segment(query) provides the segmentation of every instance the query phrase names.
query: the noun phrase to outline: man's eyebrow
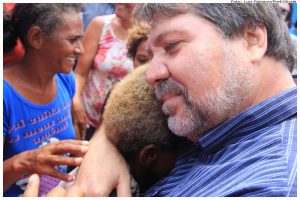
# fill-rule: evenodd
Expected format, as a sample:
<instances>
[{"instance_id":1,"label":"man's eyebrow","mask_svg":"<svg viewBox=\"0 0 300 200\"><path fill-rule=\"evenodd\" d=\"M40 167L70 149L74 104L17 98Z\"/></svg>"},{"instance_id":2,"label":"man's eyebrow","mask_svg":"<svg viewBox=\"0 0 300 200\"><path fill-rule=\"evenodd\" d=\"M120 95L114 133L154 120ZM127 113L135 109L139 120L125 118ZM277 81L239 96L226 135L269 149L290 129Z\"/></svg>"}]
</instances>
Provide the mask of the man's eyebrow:
<instances>
[{"instance_id":1,"label":"man's eyebrow","mask_svg":"<svg viewBox=\"0 0 300 200\"><path fill-rule=\"evenodd\" d=\"M165 32L164 32L160 34L157 36L156 37L154 41L154 45L157 45L161 43L163 39L167 37L168 36L175 34L184 34L185 32L181 30L173 30Z\"/></svg>"},{"instance_id":2,"label":"man's eyebrow","mask_svg":"<svg viewBox=\"0 0 300 200\"><path fill-rule=\"evenodd\" d=\"M157 36L156 37L154 40L153 44L156 46L161 44L163 42L164 38L165 38L171 35L175 34L179 34L181 35L186 34L186 32L181 30L170 30L172 31L167 31L162 33ZM149 44L146 48L146 50L149 56L152 57L153 55L151 48L150 49Z\"/></svg>"}]
</instances>

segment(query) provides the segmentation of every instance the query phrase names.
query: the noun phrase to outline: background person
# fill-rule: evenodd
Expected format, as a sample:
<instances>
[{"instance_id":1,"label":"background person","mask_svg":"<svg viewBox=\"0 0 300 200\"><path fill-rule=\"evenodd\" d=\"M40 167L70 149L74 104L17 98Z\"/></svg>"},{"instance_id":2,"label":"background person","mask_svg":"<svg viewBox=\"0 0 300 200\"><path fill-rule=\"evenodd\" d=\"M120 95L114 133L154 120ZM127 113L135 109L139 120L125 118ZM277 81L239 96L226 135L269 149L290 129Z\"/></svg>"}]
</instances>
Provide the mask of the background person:
<instances>
[{"instance_id":1,"label":"background person","mask_svg":"<svg viewBox=\"0 0 300 200\"><path fill-rule=\"evenodd\" d=\"M129 31L127 40L127 54L128 58L132 59L133 63L133 67L136 68L148 62L149 58L148 54L146 50L146 42L148 37L147 34L149 32L149 28L148 26L134 25L133 26ZM111 88L110 92L106 95L106 99L105 99L103 107L105 107L108 97L109 99L110 94L114 88L115 86L116 88L117 83L115 83ZM102 114L104 110L103 109L101 114Z\"/></svg>"},{"instance_id":2,"label":"background person","mask_svg":"<svg viewBox=\"0 0 300 200\"><path fill-rule=\"evenodd\" d=\"M84 29L85 31L87 28L89 23L96 17L106 15L111 15L115 13L115 9L114 4L110 3L85 3L82 10L82 17Z\"/></svg>"},{"instance_id":3,"label":"background person","mask_svg":"<svg viewBox=\"0 0 300 200\"><path fill-rule=\"evenodd\" d=\"M72 181L74 177L65 174L67 165L80 165L82 157L87 150L87 142L73 140L75 136L71 118L71 101L75 91L75 80L72 71L75 61L83 52L81 40L83 33L80 15L80 5L76 4L16 4L12 14L11 18L5 18L4 35L8 38L4 43L12 42L3 46L13 46L19 37L25 49L25 55L20 61L8 66L4 69L3 86L3 159L3 186L4 196L17 196L22 194L28 181L28 175L35 173L48 176L41 176L40 195L46 193L58 183L60 179L66 181ZM78 157L63 156L70 153L80 156Z\"/></svg>"},{"instance_id":4,"label":"background person","mask_svg":"<svg viewBox=\"0 0 300 200\"><path fill-rule=\"evenodd\" d=\"M9 64L19 61L24 55L24 49L20 40L18 39L16 40L17 44L13 44L9 42L5 42L3 48L3 67L4 67ZM5 27L10 26L5 24L7 22L9 23L11 17L12 11L15 6L15 3L3 3L3 19L4 17L3 23L4 21L3 26ZM4 41L9 39L9 36L3 35L3 37ZM10 34L11 33L5 32L4 31L4 35L6 33Z\"/></svg>"},{"instance_id":5,"label":"background person","mask_svg":"<svg viewBox=\"0 0 300 200\"><path fill-rule=\"evenodd\" d=\"M83 43L85 52L81 57L75 70L76 84L77 89L73 100L72 109L73 122L75 131L81 135L81 138L85 138L87 123L90 127L87 133L87 139L90 139L96 127L98 127L101 123L101 114L105 100L111 89L114 83L120 80L132 70L132 60L126 56L127 51L125 39L126 39L128 30L132 25L133 22L132 13L135 4L128 4L115 4L116 9L115 14L103 17L97 17L93 19L86 31Z\"/></svg>"},{"instance_id":6,"label":"background person","mask_svg":"<svg viewBox=\"0 0 300 200\"><path fill-rule=\"evenodd\" d=\"M150 30L150 27L146 25L140 24L138 25L134 25L129 31L127 41L127 49L128 49L127 53L128 57L132 59L134 68L138 68L137 67L147 63L149 60L149 56L146 50L146 42L148 38L148 34Z\"/></svg>"},{"instance_id":7,"label":"background person","mask_svg":"<svg viewBox=\"0 0 300 200\"><path fill-rule=\"evenodd\" d=\"M293 25L291 21L292 13L292 3L278 3L280 9L280 13L282 17L286 23L289 28L291 28ZM294 48L295 52L297 52L297 36L293 33L290 32L290 36L292 41L291 43L293 48ZM291 72L295 83L297 84L297 64L295 61L293 68Z\"/></svg>"}]
</instances>

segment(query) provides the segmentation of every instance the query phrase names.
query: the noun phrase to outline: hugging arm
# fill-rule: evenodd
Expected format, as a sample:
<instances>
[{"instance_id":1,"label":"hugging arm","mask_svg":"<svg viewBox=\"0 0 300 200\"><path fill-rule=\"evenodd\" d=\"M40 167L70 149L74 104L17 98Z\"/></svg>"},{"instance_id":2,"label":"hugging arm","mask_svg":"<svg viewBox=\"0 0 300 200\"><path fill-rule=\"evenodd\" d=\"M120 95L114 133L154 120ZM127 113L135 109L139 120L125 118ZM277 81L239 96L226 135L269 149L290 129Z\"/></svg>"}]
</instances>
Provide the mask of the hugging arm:
<instances>
[{"instance_id":1,"label":"hugging arm","mask_svg":"<svg viewBox=\"0 0 300 200\"><path fill-rule=\"evenodd\" d=\"M96 131L94 137L92 138L88 152L85 154L83 162L80 166L76 177L74 185L80 187L83 191L85 196L109 196L113 189L117 189L117 196L131 196L130 183L130 177L126 162L117 149L112 141L104 132L104 128L102 125L101 128Z\"/></svg>"}]
</instances>

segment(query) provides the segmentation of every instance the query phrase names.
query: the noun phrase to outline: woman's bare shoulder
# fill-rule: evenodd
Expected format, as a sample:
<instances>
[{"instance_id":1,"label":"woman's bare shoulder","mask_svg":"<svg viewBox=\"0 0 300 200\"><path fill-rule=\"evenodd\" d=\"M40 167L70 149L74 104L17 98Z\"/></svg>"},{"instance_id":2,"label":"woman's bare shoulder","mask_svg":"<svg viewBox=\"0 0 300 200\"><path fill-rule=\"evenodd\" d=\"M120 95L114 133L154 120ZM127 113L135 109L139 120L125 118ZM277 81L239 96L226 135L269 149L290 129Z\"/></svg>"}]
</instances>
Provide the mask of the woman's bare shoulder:
<instances>
[{"instance_id":1,"label":"woman's bare shoulder","mask_svg":"<svg viewBox=\"0 0 300 200\"><path fill-rule=\"evenodd\" d=\"M96 18L92 19L88 26L90 27L99 29L100 28L102 29L105 23L105 18L102 16L97 16L99 17L94 17Z\"/></svg>"}]
</instances>

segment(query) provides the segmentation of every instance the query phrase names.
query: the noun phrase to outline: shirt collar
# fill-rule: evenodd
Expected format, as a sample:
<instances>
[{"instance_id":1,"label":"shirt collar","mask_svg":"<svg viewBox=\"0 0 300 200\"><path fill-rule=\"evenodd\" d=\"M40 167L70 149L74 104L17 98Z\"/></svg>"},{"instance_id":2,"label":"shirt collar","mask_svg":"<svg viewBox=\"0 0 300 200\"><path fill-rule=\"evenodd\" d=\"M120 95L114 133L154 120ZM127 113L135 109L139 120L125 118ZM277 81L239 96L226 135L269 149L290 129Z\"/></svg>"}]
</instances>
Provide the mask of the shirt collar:
<instances>
[{"instance_id":1,"label":"shirt collar","mask_svg":"<svg viewBox=\"0 0 300 200\"><path fill-rule=\"evenodd\" d=\"M223 147L227 143L233 139L245 135L252 133L256 131L275 124L279 123L292 116L296 116L297 112L297 91L296 86L290 89L283 92L264 101L250 107L210 131L200 138L197 142L207 153L212 153Z\"/></svg>"}]
</instances>

